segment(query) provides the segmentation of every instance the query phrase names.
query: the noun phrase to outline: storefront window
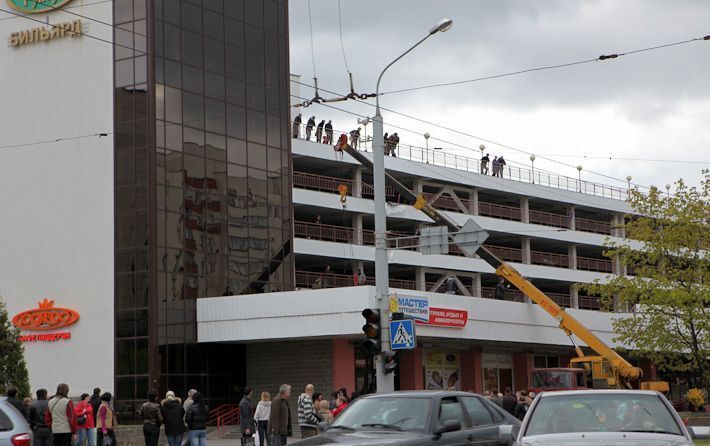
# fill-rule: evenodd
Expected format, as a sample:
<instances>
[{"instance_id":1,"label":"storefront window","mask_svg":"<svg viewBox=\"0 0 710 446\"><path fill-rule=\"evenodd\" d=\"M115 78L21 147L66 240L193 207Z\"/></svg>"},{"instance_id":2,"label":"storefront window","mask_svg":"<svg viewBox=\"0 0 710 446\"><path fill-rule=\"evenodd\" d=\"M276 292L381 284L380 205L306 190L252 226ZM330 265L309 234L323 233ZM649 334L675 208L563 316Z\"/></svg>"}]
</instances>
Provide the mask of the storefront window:
<instances>
[{"instance_id":1,"label":"storefront window","mask_svg":"<svg viewBox=\"0 0 710 446\"><path fill-rule=\"evenodd\" d=\"M507 386L514 390L513 373L513 365L512 354L482 353L482 371L484 390L498 389L501 393Z\"/></svg>"},{"instance_id":2,"label":"storefront window","mask_svg":"<svg viewBox=\"0 0 710 446\"><path fill-rule=\"evenodd\" d=\"M425 389L429 390L461 390L460 353L437 351L435 352L424 352Z\"/></svg>"}]
</instances>

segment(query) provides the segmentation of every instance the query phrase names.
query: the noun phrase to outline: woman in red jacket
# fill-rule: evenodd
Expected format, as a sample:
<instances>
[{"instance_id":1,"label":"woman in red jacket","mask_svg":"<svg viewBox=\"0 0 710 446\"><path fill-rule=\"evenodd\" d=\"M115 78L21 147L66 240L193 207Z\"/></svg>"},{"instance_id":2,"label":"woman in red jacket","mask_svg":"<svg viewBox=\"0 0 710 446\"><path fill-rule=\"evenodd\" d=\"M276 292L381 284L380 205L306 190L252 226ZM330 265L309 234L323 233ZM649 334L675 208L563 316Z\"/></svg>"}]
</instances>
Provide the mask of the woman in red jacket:
<instances>
[{"instance_id":1,"label":"woman in red jacket","mask_svg":"<svg viewBox=\"0 0 710 446\"><path fill-rule=\"evenodd\" d=\"M75 446L84 446L86 441L89 444L86 446L96 446L95 427L93 408L90 402L90 395L84 392L81 396L80 402L74 407L75 414L77 421L77 438Z\"/></svg>"},{"instance_id":2,"label":"woman in red jacket","mask_svg":"<svg viewBox=\"0 0 710 446\"><path fill-rule=\"evenodd\" d=\"M337 418L338 415L346 408L348 404L347 401L347 397L341 394L338 396L336 408L331 411L333 418Z\"/></svg>"}]
</instances>

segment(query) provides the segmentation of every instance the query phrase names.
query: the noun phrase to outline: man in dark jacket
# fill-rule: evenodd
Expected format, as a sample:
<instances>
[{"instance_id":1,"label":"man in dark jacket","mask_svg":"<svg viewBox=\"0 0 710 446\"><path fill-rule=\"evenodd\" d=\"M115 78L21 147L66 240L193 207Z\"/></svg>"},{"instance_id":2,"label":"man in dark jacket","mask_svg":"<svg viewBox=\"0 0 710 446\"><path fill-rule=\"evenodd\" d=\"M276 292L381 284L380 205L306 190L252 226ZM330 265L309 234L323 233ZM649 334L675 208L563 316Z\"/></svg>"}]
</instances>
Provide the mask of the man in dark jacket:
<instances>
[{"instance_id":1,"label":"man in dark jacket","mask_svg":"<svg viewBox=\"0 0 710 446\"><path fill-rule=\"evenodd\" d=\"M239 406L240 426L243 438L250 438L254 432L254 420L251 400L253 392L252 388L246 387L244 390L244 394Z\"/></svg>"},{"instance_id":2,"label":"man in dark jacket","mask_svg":"<svg viewBox=\"0 0 710 446\"><path fill-rule=\"evenodd\" d=\"M99 407L101 404L101 389L97 387L93 389L93 393L89 401L89 403L92 407L94 415L98 414Z\"/></svg>"},{"instance_id":3,"label":"man in dark jacket","mask_svg":"<svg viewBox=\"0 0 710 446\"><path fill-rule=\"evenodd\" d=\"M203 401L202 396L199 392L195 392L192 396L193 402L186 410L185 420L190 434L189 440L192 446L196 446L200 444L205 445L207 433L206 429L209 418L209 408Z\"/></svg>"},{"instance_id":4,"label":"man in dark jacket","mask_svg":"<svg viewBox=\"0 0 710 446\"><path fill-rule=\"evenodd\" d=\"M300 126L302 122L302 115L299 113L294 119L292 129L292 137L295 139L299 137L299 132Z\"/></svg>"},{"instance_id":5,"label":"man in dark jacket","mask_svg":"<svg viewBox=\"0 0 710 446\"><path fill-rule=\"evenodd\" d=\"M158 444L160 432L160 427L163 422L163 417L159 405L157 404L158 394L158 390L151 389L148 393L147 397L148 401L143 404L139 412L139 416L143 422L143 432L146 446L157 446Z\"/></svg>"},{"instance_id":6,"label":"man in dark jacket","mask_svg":"<svg viewBox=\"0 0 710 446\"><path fill-rule=\"evenodd\" d=\"M290 418L290 410L288 402L291 392L291 386L286 384L282 384L279 390L279 394L272 402L269 423L267 431L270 437L269 446L282 446L287 444L287 437L289 432Z\"/></svg>"},{"instance_id":7,"label":"man in dark jacket","mask_svg":"<svg viewBox=\"0 0 710 446\"><path fill-rule=\"evenodd\" d=\"M164 420L165 430L169 446L181 446L183 434L185 430L184 419L185 412L180 399L176 397L173 391L169 391L166 393L166 397L161 403L161 412Z\"/></svg>"},{"instance_id":8,"label":"man in dark jacket","mask_svg":"<svg viewBox=\"0 0 710 446\"><path fill-rule=\"evenodd\" d=\"M37 400L30 406L30 425L34 435L34 446L52 446L53 442L53 439L51 427L47 425L45 417L48 410L47 391L46 389L40 389L36 391Z\"/></svg>"},{"instance_id":9,"label":"man in dark jacket","mask_svg":"<svg viewBox=\"0 0 710 446\"><path fill-rule=\"evenodd\" d=\"M7 402L16 408L21 414L25 415L25 409L22 404L22 403L17 397L17 389L13 387L9 387L6 392Z\"/></svg>"},{"instance_id":10,"label":"man in dark jacket","mask_svg":"<svg viewBox=\"0 0 710 446\"><path fill-rule=\"evenodd\" d=\"M313 128L316 126L315 116L313 116L307 121L306 130L306 140L310 141Z\"/></svg>"},{"instance_id":11,"label":"man in dark jacket","mask_svg":"<svg viewBox=\"0 0 710 446\"><path fill-rule=\"evenodd\" d=\"M512 391L510 387L507 387L505 390L503 400L503 407L506 411L512 415L515 415L515 409L517 405L517 401L514 395L512 395Z\"/></svg>"},{"instance_id":12,"label":"man in dark jacket","mask_svg":"<svg viewBox=\"0 0 710 446\"><path fill-rule=\"evenodd\" d=\"M330 119L324 126L326 134L327 140L328 141L323 143L327 144L332 144L333 142L333 127L332 122Z\"/></svg>"},{"instance_id":13,"label":"man in dark jacket","mask_svg":"<svg viewBox=\"0 0 710 446\"><path fill-rule=\"evenodd\" d=\"M506 290L510 287L505 285L505 280L504 278L500 278L495 288L495 299L502 300L506 299L505 298L505 294Z\"/></svg>"}]
</instances>

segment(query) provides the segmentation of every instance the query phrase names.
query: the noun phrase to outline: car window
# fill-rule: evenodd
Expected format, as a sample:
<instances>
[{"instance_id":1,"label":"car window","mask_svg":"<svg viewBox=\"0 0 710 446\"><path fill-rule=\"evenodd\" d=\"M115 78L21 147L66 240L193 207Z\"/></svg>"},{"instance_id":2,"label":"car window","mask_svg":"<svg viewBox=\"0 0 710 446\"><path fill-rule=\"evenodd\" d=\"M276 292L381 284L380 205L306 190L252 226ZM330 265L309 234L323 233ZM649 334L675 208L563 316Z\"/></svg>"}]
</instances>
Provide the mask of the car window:
<instances>
[{"instance_id":1,"label":"car window","mask_svg":"<svg viewBox=\"0 0 710 446\"><path fill-rule=\"evenodd\" d=\"M352 402L345 411L336 418L331 427L341 426L354 429L365 428L372 428L365 425L388 425L395 426L405 431L423 431L427 429L431 403L431 398L427 397L378 397L376 398L361 398Z\"/></svg>"},{"instance_id":2,"label":"car window","mask_svg":"<svg viewBox=\"0 0 710 446\"><path fill-rule=\"evenodd\" d=\"M13 425L10 419L6 413L3 411L8 410L0 405L0 431L10 431L13 429Z\"/></svg>"},{"instance_id":3,"label":"car window","mask_svg":"<svg viewBox=\"0 0 710 446\"><path fill-rule=\"evenodd\" d=\"M460 403L456 397L446 397L441 400L438 415L440 425L443 425L446 421L455 420L462 422L463 425L464 419L463 410Z\"/></svg>"},{"instance_id":4,"label":"car window","mask_svg":"<svg viewBox=\"0 0 710 446\"><path fill-rule=\"evenodd\" d=\"M495 422L491 413L484 405L483 401L476 397L461 397L462 400L473 426L489 425Z\"/></svg>"},{"instance_id":5,"label":"car window","mask_svg":"<svg viewBox=\"0 0 710 446\"><path fill-rule=\"evenodd\" d=\"M683 435L675 419L664 402L656 395L608 393L582 393L573 395L553 396L542 398L536 405L526 429L525 436L555 433L586 432L641 432Z\"/></svg>"}]
</instances>

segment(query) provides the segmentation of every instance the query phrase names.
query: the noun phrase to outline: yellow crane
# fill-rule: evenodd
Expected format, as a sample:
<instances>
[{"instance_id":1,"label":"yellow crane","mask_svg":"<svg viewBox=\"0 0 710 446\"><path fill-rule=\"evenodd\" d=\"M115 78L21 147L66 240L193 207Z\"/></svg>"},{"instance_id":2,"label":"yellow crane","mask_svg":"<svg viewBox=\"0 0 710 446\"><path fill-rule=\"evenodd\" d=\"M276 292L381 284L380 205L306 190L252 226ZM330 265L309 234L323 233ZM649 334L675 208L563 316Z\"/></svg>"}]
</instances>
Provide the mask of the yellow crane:
<instances>
[{"instance_id":1,"label":"yellow crane","mask_svg":"<svg viewBox=\"0 0 710 446\"><path fill-rule=\"evenodd\" d=\"M584 369L592 388L633 388L631 383L642 379L642 370L638 367L634 366L601 340L563 308L556 304L553 300L527 280L514 268L500 259L482 244L475 253L494 268L497 275L504 278L522 292L554 318L573 344L578 357L570 360L570 368ZM437 224L445 226L449 229L449 234L453 235L461 230L460 226L450 218L427 202L423 196L415 194L386 171L386 179L402 197L417 209L422 211ZM372 162L360 152L347 145L343 149L365 167L372 171ZM668 382L658 381L641 383L640 388L669 392ZM585 355L574 339L573 335L588 345L597 354L592 356Z\"/></svg>"}]
</instances>

